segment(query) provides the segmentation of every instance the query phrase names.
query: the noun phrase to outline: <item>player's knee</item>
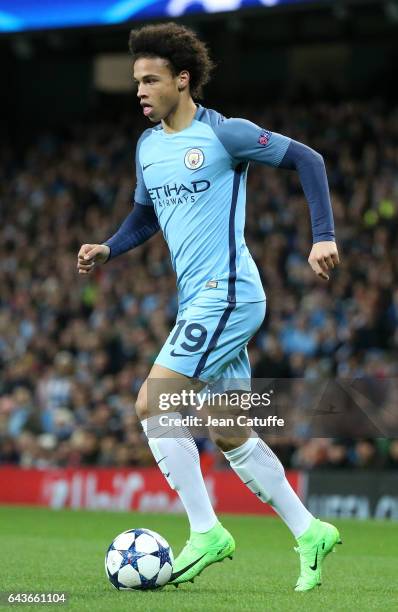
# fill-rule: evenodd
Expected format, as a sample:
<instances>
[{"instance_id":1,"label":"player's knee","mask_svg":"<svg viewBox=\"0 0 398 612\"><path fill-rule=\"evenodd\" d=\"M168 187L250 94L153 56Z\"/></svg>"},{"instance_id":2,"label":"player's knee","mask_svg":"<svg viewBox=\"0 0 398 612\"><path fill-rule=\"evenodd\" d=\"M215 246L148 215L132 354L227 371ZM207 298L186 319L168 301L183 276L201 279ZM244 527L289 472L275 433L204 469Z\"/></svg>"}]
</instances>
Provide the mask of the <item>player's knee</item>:
<instances>
[{"instance_id":1,"label":"player's knee","mask_svg":"<svg viewBox=\"0 0 398 612\"><path fill-rule=\"evenodd\" d=\"M247 437L242 436L234 437L219 431L211 431L210 436L212 440L222 452L227 452L236 448L237 448L246 442Z\"/></svg>"},{"instance_id":2,"label":"player's knee","mask_svg":"<svg viewBox=\"0 0 398 612\"><path fill-rule=\"evenodd\" d=\"M139 392L137 398L135 405L135 410L137 415L140 420L144 420L150 416L148 406L146 387L145 382L141 387Z\"/></svg>"}]
</instances>

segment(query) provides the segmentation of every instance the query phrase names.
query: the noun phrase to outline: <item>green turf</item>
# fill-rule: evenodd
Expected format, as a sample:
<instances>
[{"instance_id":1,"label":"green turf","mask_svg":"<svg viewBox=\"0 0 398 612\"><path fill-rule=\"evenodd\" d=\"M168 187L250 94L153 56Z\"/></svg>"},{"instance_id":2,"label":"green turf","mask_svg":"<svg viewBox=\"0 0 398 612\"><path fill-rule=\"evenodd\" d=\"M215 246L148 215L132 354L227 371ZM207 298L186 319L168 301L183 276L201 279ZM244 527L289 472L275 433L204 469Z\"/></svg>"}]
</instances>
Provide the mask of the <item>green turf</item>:
<instances>
[{"instance_id":1,"label":"green turf","mask_svg":"<svg viewBox=\"0 0 398 612\"><path fill-rule=\"evenodd\" d=\"M181 585L178 590L171 586L152 592L118 592L108 582L104 574L104 553L113 538L120 532L132 527L145 527L160 532L169 542L177 554L187 536L187 523L184 517L174 516L74 511L51 511L44 509L0 507L0 533L1 591L27 592L65 591L69 593L69 603L65 606L58 605L12 606L18 609L53 610L155 612L280 611L305 609L309 611L398 610L398 584L397 577L398 525L386 522L337 521L344 543L325 563L322 587L309 593L295 593L293 589L298 573L298 556L293 550L294 541L281 521L271 518L232 516L222 517L223 524L233 533L237 543L237 550L233 561L227 560L209 568L193 584Z\"/></svg>"}]
</instances>

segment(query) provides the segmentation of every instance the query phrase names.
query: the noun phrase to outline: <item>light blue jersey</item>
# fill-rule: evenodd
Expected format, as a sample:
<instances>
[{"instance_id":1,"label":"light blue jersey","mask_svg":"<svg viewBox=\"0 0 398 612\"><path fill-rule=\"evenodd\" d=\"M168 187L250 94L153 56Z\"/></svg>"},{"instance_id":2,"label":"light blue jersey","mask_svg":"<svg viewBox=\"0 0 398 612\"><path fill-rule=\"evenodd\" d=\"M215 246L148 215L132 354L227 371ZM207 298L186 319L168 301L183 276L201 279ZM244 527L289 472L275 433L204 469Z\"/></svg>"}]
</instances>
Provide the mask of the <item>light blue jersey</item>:
<instances>
[{"instance_id":1,"label":"light blue jersey","mask_svg":"<svg viewBox=\"0 0 398 612\"><path fill-rule=\"evenodd\" d=\"M188 305L197 297L213 297L233 303L263 301L265 297L258 270L248 250L244 237L247 168L250 160L277 167L281 163L291 139L266 130L244 119L227 119L218 112L199 106L190 126L180 132L169 134L164 131L161 124L144 132L138 142L136 155L137 183L135 201L143 205L154 206L158 220L171 254L172 265L176 273L180 308Z\"/></svg>"}]
</instances>

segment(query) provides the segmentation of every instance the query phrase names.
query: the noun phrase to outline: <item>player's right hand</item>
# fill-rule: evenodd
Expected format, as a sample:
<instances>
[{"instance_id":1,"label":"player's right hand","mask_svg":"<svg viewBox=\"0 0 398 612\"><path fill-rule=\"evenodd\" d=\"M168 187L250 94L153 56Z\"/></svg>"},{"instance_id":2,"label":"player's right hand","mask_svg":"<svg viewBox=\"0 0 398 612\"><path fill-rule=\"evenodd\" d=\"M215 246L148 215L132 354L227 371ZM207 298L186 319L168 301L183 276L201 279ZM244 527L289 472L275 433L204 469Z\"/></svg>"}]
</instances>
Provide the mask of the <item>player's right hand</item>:
<instances>
[{"instance_id":1,"label":"player's right hand","mask_svg":"<svg viewBox=\"0 0 398 612\"><path fill-rule=\"evenodd\" d=\"M89 274L94 268L97 263L105 263L109 257L110 252L110 248L106 245L102 244L85 244L81 246L78 255L77 269L80 274Z\"/></svg>"}]
</instances>

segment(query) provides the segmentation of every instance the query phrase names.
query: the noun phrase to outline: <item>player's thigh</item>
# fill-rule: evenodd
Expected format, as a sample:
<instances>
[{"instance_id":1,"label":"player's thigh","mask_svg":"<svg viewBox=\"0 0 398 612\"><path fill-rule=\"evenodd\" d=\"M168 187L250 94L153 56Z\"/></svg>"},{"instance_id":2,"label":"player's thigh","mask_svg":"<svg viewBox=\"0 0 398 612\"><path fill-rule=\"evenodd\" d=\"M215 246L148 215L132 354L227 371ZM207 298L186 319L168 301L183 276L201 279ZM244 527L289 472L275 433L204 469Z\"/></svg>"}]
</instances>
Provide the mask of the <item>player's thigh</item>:
<instances>
[{"instance_id":1,"label":"player's thigh","mask_svg":"<svg viewBox=\"0 0 398 612\"><path fill-rule=\"evenodd\" d=\"M213 299L199 299L179 313L176 324L156 360L157 364L184 375L190 378L194 378L206 382L217 380L223 371L239 354L261 324L265 313L265 302L251 304L243 303L235 304Z\"/></svg>"},{"instance_id":2,"label":"player's thigh","mask_svg":"<svg viewBox=\"0 0 398 612\"><path fill-rule=\"evenodd\" d=\"M155 363L190 378L199 379L197 375L197 366L207 349L209 341L214 333L224 308L223 304L214 299L210 305L194 303L179 311L175 325L157 357Z\"/></svg>"},{"instance_id":3,"label":"player's thigh","mask_svg":"<svg viewBox=\"0 0 398 612\"><path fill-rule=\"evenodd\" d=\"M155 414L159 414L162 410L165 402L169 402L172 394L177 405L177 397L182 395L183 390L189 391L192 390L196 393L203 387L203 383L193 380L186 376L156 363L152 367L147 378L142 385L137 396L136 407L136 411L137 415L141 420Z\"/></svg>"},{"instance_id":4,"label":"player's thigh","mask_svg":"<svg viewBox=\"0 0 398 612\"><path fill-rule=\"evenodd\" d=\"M247 344L259 328L265 316L265 301L255 303L236 303L233 308L222 332L210 344L207 358L202 361L201 377L210 382L222 379L230 379L235 381L239 379L250 379L251 373L250 365L247 353Z\"/></svg>"}]
</instances>

